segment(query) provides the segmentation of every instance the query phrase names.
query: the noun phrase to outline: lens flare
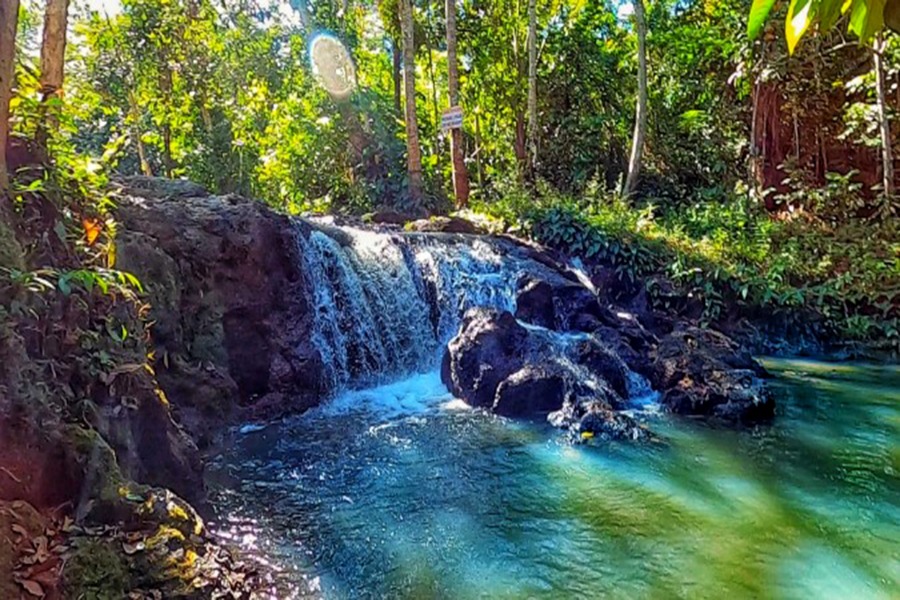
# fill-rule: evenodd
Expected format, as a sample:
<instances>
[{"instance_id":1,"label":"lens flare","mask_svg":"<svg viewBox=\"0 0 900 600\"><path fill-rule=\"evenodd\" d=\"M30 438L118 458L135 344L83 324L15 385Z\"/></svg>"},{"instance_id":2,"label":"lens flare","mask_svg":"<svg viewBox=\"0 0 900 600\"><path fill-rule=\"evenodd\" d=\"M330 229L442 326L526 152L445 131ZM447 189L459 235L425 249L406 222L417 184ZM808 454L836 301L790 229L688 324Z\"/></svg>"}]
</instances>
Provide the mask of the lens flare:
<instances>
[{"instance_id":1,"label":"lens flare","mask_svg":"<svg viewBox=\"0 0 900 600\"><path fill-rule=\"evenodd\" d=\"M310 45L310 57L313 73L329 94L336 99L348 98L356 86L356 79L355 68L349 52L342 42L333 36L325 34L319 34L312 41Z\"/></svg>"}]
</instances>

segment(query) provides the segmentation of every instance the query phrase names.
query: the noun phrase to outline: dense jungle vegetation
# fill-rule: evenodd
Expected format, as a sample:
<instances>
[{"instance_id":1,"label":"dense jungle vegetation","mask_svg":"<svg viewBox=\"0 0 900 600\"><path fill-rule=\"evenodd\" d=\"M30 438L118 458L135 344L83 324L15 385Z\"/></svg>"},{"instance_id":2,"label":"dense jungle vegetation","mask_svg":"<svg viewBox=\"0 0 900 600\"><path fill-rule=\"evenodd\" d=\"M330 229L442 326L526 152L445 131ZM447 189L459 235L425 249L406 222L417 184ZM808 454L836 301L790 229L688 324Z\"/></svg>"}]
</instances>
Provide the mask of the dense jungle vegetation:
<instances>
[{"instance_id":1,"label":"dense jungle vegetation","mask_svg":"<svg viewBox=\"0 0 900 600\"><path fill-rule=\"evenodd\" d=\"M704 321L720 320L729 304L814 320L828 334L896 351L900 344L900 244L893 158L900 101L900 44L889 28L898 21L899 2L811 0L640 1L548 0L343 0L307 2L303 0L48 0L3 0L0 64L2 123L9 123L6 217L17 213L17 236L0 230L6 288L88 293L114 285L133 291L140 284L115 271L115 227L108 178L136 174L189 178L215 192L247 195L289 212L365 214L388 209L415 216L463 209L491 223L576 254L609 261L624 280L654 282L653 274L664 274L702 302ZM463 128L443 132L440 115L453 104L464 108ZM324 47L324 59L311 60L316 45Z\"/></svg>"}]
</instances>

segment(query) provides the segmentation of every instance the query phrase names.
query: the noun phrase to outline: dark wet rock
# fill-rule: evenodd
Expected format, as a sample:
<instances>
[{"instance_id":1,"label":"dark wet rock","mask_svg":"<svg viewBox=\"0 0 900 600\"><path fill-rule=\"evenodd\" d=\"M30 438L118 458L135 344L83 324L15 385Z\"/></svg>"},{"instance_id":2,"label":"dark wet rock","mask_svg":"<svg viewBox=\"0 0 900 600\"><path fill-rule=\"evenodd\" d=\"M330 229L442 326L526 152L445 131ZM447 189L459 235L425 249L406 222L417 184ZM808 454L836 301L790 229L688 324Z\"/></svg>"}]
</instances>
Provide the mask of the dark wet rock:
<instances>
[{"instance_id":1,"label":"dark wet rock","mask_svg":"<svg viewBox=\"0 0 900 600\"><path fill-rule=\"evenodd\" d=\"M235 196L211 196L193 183L130 177L125 182L117 214L123 228L118 241L118 268L134 273L145 285L151 307L158 378L179 420L202 446L206 446L239 411L269 393L281 393L297 397L318 398L324 395L321 360L308 335L315 315L307 304L296 236L307 234L302 225L268 209L262 203Z\"/></svg>"},{"instance_id":2,"label":"dark wet rock","mask_svg":"<svg viewBox=\"0 0 900 600\"><path fill-rule=\"evenodd\" d=\"M385 209L369 214L363 216L363 220L376 224L385 225L392 225L401 226L408 222L418 218L410 214L401 212L394 210Z\"/></svg>"},{"instance_id":3,"label":"dark wet rock","mask_svg":"<svg viewBox=\"0 0 900 600\"><path fill-rule=\"evenodd\" d=\"M545 365L526 365L503 380L497 387L491 408L494 413L512 417L544 416L558 409L566 403L575 401L576 396L588 393L588 389L581 386L570 371L553 363Z\"/></svg>"},{"instance_id":4,"label":"dark wet rock","mask_svg":"<svg viewBox=\"0 0 900 600\"><path fill-rule=\"evenodd\" d=\"M448 345L442 368L442 378L454 394L472 405L487 408L499 414L512 417L550 416L551 424L577 431L588 431L611 438L643 438L634 421L614 410L622 407L628 392L627 369L622 361L590 335L580 334L559 340L550 332L522 326L510 313L487 309L473 309L467 313L459 333Z\"/></svg>"},{"instance_id":5,"label":"dark wet rock","mask_svg":"<svg viewBox=\"0 0 900 600\"><path fill-rule=\"evenodd\" d=\"M628 370L626 365L618 355L609 348L601 344L593 336L586 336L573 343L568 355L575 363L584 367L591 373L605 381L620 398L628 398Z\"/></svg>"},{"instance_id":6,"label":"dark wet rock","mask_svg":"<svg viewBox=\"0 0 900 600\"><path fill-rule=\"evenodd\" d=\"M547 281L528 277L519 279L516 302L516 317L528 323L547 328L553 328L556 324L556 312L554 302L554 289Z\"/></svg>"},{"instance_id":7,"label":"dark wet rock","mask_svg":"<svg viewBox=\"0 0 900 600\"><path fill-rule=\"evenodd\" d=\"M458 335L449 342L444 361L446 367L442 370L443 380L451 392L473 406L493 408L497 387L506 379L524 366L528 331L508 312L501 312L489 309L472 309L465 315Z\"/></svg>"},{"instance_id":8,"label":"dark wet rock","mask_svg":"<svg viewBox=\"0 0 900 600\"><path fill-rule=\"evenodd\" d=\"M712 330L689 326L683 326L661 339L657 350L651 381L662 394L662 402L669 410L681 414L709 416L732 422L752 422L771 418L774 414L774 400L761 378L766 376L765 371L744 348L723 334Z\"/></svg>"},{"instance_id":9,"label":"dark wet rock","mask_svg":"<svg viewBox=\"0 0 900 600\"><path fill-rule=\"evenodd\" d=\"M575 330L590 331L594 323L598 324L610 319L608 310L599 304L597 298L591 290L559 273L543 273L543 278L527 275L521 278L517 283L516 317L526 322L543 327L562 331Z\"/></svg>"},{"instance_id":10,"label":"dark wet rock","mask_svg":"<svg viewBox=\"0 0 900 600\"><path fill-rule=\"evenodd\" d=\"M585 433L605 439L619 439L635 441L646 441L652 438L649 430L629 416L612 410L604 404L593 402L584 407L584 412L577 424L577 431L583 438Z\"/></svg>"},{"instance_id":11,"label":"dark wet rock","mask_svg":"<svg viewBox=\"0 0 900 600\"><path fill-rule=\"evenodd\" d=\"M645 441L652 438L649 430L631 417L611 408L608 402L586 399L579 399L578 401L567 403L559 410L549 415L548 420L555 426L569 429L580 440L590 439L594 437L607 440L622 440Z\"/></svg>"}]
</instances>

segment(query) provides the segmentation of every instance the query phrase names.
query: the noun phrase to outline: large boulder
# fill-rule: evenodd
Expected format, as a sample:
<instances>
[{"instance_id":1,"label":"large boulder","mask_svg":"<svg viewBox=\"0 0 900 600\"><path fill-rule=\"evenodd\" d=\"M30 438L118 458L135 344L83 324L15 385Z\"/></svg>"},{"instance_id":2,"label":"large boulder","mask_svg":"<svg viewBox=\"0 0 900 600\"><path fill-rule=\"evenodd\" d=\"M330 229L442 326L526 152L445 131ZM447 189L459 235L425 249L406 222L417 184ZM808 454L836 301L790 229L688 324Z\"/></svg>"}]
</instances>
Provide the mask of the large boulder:
<instances>
[{"instance_id":1,"label":"large boulder","mask_svg":"<svg viewBox=\"0 0 900 600\"><path fill-rule=\"evenodd\" d=\"M767 374L745 349L723 334L713 330L683 325L662 338L656 351L651 381L662 394L662 403L674 413L707 416L731 422L749 423L771 418L774 414L774 399L762 380Z\"/></svg>"},{"instance_id":2,"label":"large boulder","mask_svg":"<svg viewBox=\"0 0 900 600\"><path fill-rule=\"evenodd\" d=\"M501 383L524 366L529 337L528 330L519 323L511 313L479 308L470 310L463 318L459 334L449 342L443 359L442 380L452 393L476 407L493 408L497 389Z\"/></svg>"},{"instance_id":3,"label":"large boulder","mask_svg":"<svg viewBox=\"0 0 900 600\"><path fill-rule=\"evenodd\" d=\"M618 357L589 335L562 336L546 330L524 326L509 312L477 307L466 313L459 333L448 345L443 361L442 378L451 392L471 405L488 409L498 414L513 417L550 417L551 424L581 433L587 432L609 438L643 439L645 433L631 418L614 410L621 407L628 392L627 368Z\"/></svg>"},{"instance_id":4,"label":"large boulder","mask_svg":"<svg viewBox=\"0 0 900 600\"><path fill-rule=\"evenodd\" d=\"M133 177L123 182L116 216L122 225L118 241L118 268L134 273L144 284L150 305L158 380L172 404L175 415L202 447L209 445L223 426L260 399L282 394L305 406L324 395L321 359L309 336L316 313L309 308L297 240L299 235L309 235L303 225L265 207L262 203L236 196L211 196L193 183Z\"/></svg>"},{"instance_id":5,"label":"large boulder","mask_svg":"<svg viewBox=\"0 0 900 600\"><path fill-rule=\"evenodd\" d=\"M733 423L750 423L771 418L774 413L774 402L763 381L765 372L744 347L725 335L712 329L696 327L675 319L649 318L650 307L641 305L639 293L627 309L603 303L611 298L608 288L598 296L591 290L558 270L526 275L518 281L516 316L522 321L558 331L578 331L588 333L587 340L603 340L602 346L586 341L575 361L601 376L619 396L626 396L624 377L615 366L623 363L651 382L653 388L661 393L662 404L673 413L709 417ZM593 284L610 288L610 281L598 281ZM566 412L568 422L577 418ZM607 359L608 355L616 356L614 362ZM646 328L643 321L648 321L652 328Z\"/></svg>"}]
</instances>

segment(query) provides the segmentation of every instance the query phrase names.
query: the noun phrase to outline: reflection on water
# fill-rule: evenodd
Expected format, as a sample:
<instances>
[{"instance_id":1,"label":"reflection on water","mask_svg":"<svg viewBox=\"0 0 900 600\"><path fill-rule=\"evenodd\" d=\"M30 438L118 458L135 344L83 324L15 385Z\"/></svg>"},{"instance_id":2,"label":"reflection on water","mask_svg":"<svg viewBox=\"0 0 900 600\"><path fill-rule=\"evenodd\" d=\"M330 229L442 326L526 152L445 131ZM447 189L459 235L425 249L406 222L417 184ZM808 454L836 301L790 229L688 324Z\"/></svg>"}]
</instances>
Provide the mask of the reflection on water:
<instances>
[{"instance_id":1,"label":"reflection on water","mask_svg":"<svg viewBox=\"0 0 900 600\"><path fill-rule=\"evenodd\" d=\"M900 589L900 369L772 360L780 415L773 426L737 432L655 414L647 418L668 444L652 447L621 443L574 447L556 431L539 424L522 424L465 409L447 395L436 374L418 376L390 386L349 395L290 422L241 436L217 467L213 482L223 514L214 527L274 566L279 597L372 598L841 598L896 598Z\"/></svg>"}]
</instances>

